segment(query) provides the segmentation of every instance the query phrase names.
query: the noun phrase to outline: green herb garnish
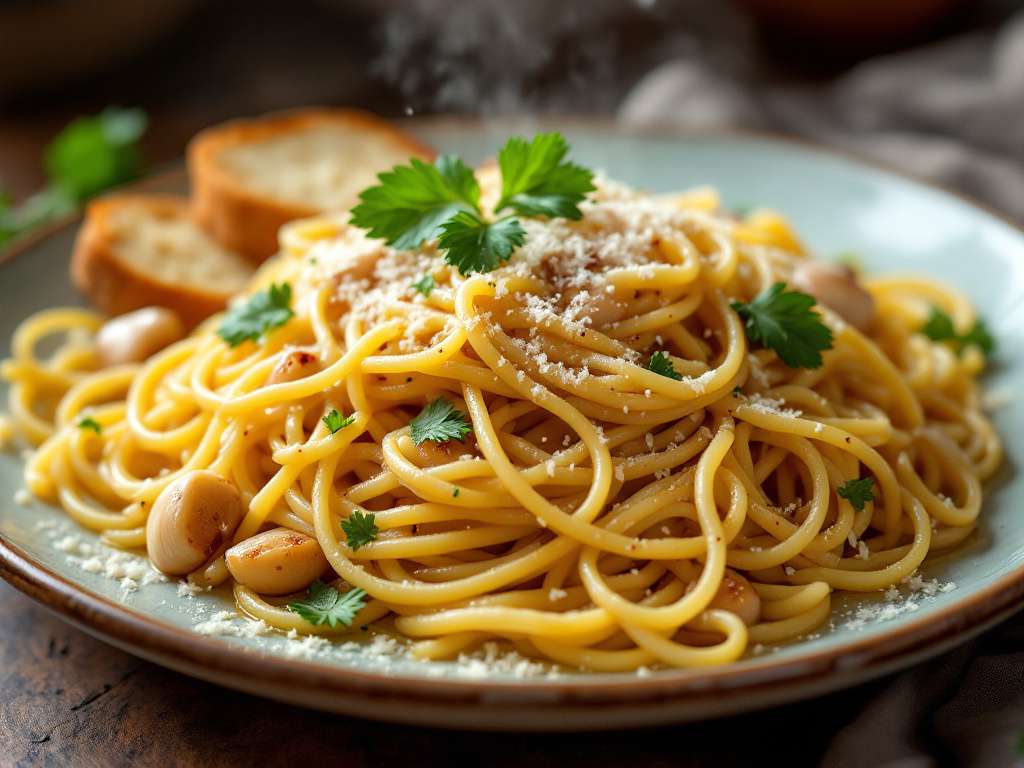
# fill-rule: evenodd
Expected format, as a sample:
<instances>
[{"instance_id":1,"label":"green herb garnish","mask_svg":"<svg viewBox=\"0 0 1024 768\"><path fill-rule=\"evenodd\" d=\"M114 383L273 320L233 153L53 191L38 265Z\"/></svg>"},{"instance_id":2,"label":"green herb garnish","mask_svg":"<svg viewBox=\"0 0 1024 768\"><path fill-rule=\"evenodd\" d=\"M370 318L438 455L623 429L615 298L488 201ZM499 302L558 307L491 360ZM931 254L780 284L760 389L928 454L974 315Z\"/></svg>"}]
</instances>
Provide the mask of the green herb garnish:
<instances>
[{"instance_id":1,"label":"green herb garnish","mask_svg":"<svg viewBox=\"0 0 1024 768\"><path fill-rule=\"evenodd\" d=\"M777 282L750 302L735 301L730 304L745 323L746 335L750 341L774 350L785 364L792 368L819 368L823 362L821 351L832 348L832 331L822 321L820 314L814 311L815 299L810 295L797 291L787 290L785 283Z\"/></svg>"},{"instance_id":2,"label":"green herb garnish","mask_svg":"<svg viewBox=\"0 0 1024 768\"><path fill-rule=\"evenodd\" d=\"M232 307L222 321L218 331L219 336L233 348L248 340L257 340L267 332L285 324L294 314L291 308L291 287L287 282L280 285L273 284L266 290L252 295L247 300Z\"/></svg>"},{"instance_id":3,"label":"green herb garnish","mask_svg":"<svg viewBox=\"0 0 1024 768\"><path fill-rule=\"evenodd\" d=\"M318 579L310 585L305 600L288 604L287 608L313 625L327 624L333 629L339 624L350 626L359 610L365 605L366 592L358 587L342 594L333 587L328 586Z\"/></svg>"},{"instance_id":4,"label":"green herb garnish","mask_svg":"<svg viewBox=\"0 0 1024 768\"><path fill-rule=\"evenodd\" d=\"M682 380L682 375L676 372L668 355L663 351L656 351L652 355L646 367L651 371L662 376L676 380Z\"/></svg>"},{"instance_id":5,"label":"green herb garnish","mask_svg":"<svg viewBox=\"0 0 1024 768\"><path fill-rule=\"evenodd\" d=\"M867 502L874 501L875 497L873 491L874 479L870 477L858 479L852 479L847 481L837 489L838 496L848 500L855 510L859 512L863 510Z\"/></svg>"},{"instance_id":6,"label":"green herb garnish","mask_svg":"<svg viewBox=\"0 0 1024 768\"><path fill-rule=\"evenodd\" d=\"M341 429L350 425L355 421L355 413L344 418L337 409L333 409L321 419L332 435L336 433Z\"/></svg>"},{"instance_id":7,"label":"green herb garnish","mask_svg":"<svg viewBox=\"0 0 1024 768\"><path fill-rule=\"evenodd\" d=\"M523 216L560 217L577 220L583 216L578 206L594 188L592 171L564 160L570 146L561 134L555 132L537 134L530 143L519 137L510 138L500 152L498 158L502 179L502 195L494 210L499 212L508 208Z\"/></svg>"},{"instance_id":8,"label":"green herb garnish","mask_svg":"<svg viewBox=\"0 0 1024 768\"><path fill-rule=\"evenodd\" d=\"M415 249L426 241L435 240L446 261L464 274L493 270L525 241L525 231L518 220L509 215L492 221L484 216L479 203L480 189L471 169L457 157L445 154L432 165L416 159L378 175L379 184L360 192L360 202L352 211L352 223L368 231L369 236L382 239L397 249ZM593 188L591 171L564 160L569 146L559 133L538 134L531 142L516 137L509 139L498 155L502 177L502 194L495 211L510 210L522 216L581 218L579 204Z\"/></svg>"},{"instance_id":9,"label":"green herb garnish","mask_svg":"<svg viewBox=\"0 0 1024 768\"><path fill-rule=\"evenodd\" d=\"M412 283L411 287L426 297L429 295L436 286L435 279L432 274L427 273L418 280Z\"/></svg>"},{"instance_id":10,"label":"green herb garnish","mask_svg":"<svg viewBox=\"0 0 1024 768\"><path fill-rule=\"evenodd\" d=\"M453 404L444 398L440 398L426 405L418 416L411 420L410 425L412 441L417 445L427 441L442 443L452 440L462 440L472 431L472 427L463 414L455 408Z\"/></svg>"},{"instance_id":11,"label":"green herb garnish","mask_svg":"<svg viewBox=\"0 0 1024 768\"><path fill-rule=\"evenodd\" d=\"M488 222L474 212L460 211L442 225L438 243L439 247L446 250L445 259L463 274L491 271L510 257L514 249L525 242L525 232L517 219L506 218L493 222Z\"/></svg>"},{"instance_id":12,"label":"green herb garnish","mask_svg":"<svg viewBox=\"0 0 1024 768\"><path fill-rule=\"evenodd\" d=\"M44 160L46 171L53 184L72 199L79 203L110 187L137 177L141 171L141 159L138 142L145 130L147 122L145 114L140 110L109 107L98 115L76 119L60 132L46 150Z\"/></svg>"},{"instance_id":13,"label":"green herb garnish","mask_svg":"<svg viewBox=\"0 0 1024 768\"><path fill-rule=\"evenodd\" d=\"M352 211L352 224L367 230L370 237L383 239L398 249L412 249L439 236L441 225L459 211L478 211L480 191L472 170L454 155L443 155L432 165L413 157L408 166L397 166L378 175L379 185L367 189L360 193L360 202Z\"/></svg>"},{"instance_id":14,"label":"green herb garnish","mask_svg":"<svg viewBox=\"0 0 1024 768\"><path fill-rule=\"evenodd\" d=\"M146 127L146 115L139 110L109 107L98 115L76 119L61 131L44 151L44 164L48 179L47 187L15 207L8 196L0 193L0 246L37 228L53 218L70 213L80 204L98 193L139 176L143 167L138 142Z\"/></svg>"},{"instance_id":15,"label":"green herb garnish","mask_svg":"<svg viewBox=\"0 0 1024 768\"><path fill-rule=\"evenodd\" d=\"M938 307L932 306L929 318L920 331L931 340L939 342L948 341L960 352L968 346L977 346L987 358L995 350L995 341L988 330L984 320L978 319L970 330L964 334L957 333L950 315Z\"/></svg>"},{"instance_id":16,"label":"green herb garnish","mask_svg":"<svg viewBox=\"0 0 1024 768\"><path fill-rule=\"evenodd\" d=\"M349 518L341 522L341 527L347 538L348 546L354 551L375 540L379 532L375 524L375 514L365 514L357 510L352 512Z\"/></svg>"},{"instance_id":17,"label":"green herb garnish","mask_svg":"<svg viewBox=\"0 0 1024 768\"><path fill-rule=\"evenodd\" d=\"M97 435L101 434L102 428L100 424L96 420L91 417L84 417L78 422L78 426L80 429L93 431Z\"/></svg>"}]
</instances>

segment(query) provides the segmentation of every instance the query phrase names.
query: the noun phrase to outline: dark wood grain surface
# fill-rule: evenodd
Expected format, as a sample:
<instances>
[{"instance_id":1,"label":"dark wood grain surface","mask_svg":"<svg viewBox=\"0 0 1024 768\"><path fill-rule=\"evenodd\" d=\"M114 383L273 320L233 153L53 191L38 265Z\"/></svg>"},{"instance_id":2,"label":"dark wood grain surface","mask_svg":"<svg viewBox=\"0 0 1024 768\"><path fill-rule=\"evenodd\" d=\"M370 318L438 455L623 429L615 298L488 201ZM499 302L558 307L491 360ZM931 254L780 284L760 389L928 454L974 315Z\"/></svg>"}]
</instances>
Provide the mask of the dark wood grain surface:
<instances>
[{"instance_id":1,"label":"dark wood grain surface","mask_svg":"<svg viewBox=\"0 0 1024 768\"><path fill-rule=\"evenodd\" d=\"M773 759L792 766L817 763L831 736L859 710L884 681L811 702L704 724L596 734L484 734L433 730L365 721L311 711L220 688L164 669L112 648L67 624L0 581L0 766L239 766L298 765L447 768L457 765L555 767L604 766L654 768L682 765L746 766L770 744Z\"/></svg>"}]
</instances>

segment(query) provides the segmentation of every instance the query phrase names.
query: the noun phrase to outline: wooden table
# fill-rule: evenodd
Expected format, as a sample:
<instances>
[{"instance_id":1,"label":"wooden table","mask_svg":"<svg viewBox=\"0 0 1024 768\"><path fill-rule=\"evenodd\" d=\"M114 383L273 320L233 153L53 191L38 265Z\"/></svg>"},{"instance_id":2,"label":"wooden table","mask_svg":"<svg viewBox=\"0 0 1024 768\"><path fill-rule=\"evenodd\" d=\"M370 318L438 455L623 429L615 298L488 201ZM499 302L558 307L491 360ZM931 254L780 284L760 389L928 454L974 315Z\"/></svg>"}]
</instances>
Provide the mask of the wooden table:
<instances>
[{"instance_id":1,"label":"wooden table","mask_svg":"<svg viewBox=\"0 0 1024 768\"><path fill-rule=\"evenodd\" d=\"M756 755L784 765L816 764L830 738L885 682L879 682L810 702L705 724L598 734L491 734L443 731L378 723L311 711L224 689L164 669L114 649L63 622L9 586L0 581L0 765L95 766L233 766L300 765L447 768L460 764L494 766L656 768L681 765L748 766Z\"/></svg>"}]
</instances>

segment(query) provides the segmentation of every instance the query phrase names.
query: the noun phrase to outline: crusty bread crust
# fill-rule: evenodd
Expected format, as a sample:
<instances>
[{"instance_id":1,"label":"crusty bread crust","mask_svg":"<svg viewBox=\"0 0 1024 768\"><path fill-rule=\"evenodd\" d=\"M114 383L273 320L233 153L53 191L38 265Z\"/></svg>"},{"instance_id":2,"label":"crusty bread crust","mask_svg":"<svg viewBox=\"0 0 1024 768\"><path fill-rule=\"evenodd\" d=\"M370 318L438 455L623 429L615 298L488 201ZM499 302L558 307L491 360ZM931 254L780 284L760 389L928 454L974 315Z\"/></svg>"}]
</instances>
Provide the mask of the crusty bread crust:
<instances>
[{"instance_id":1,"label":"crusty bread crust","mask_svg":"<svg viewBox=\"0 0 1024 768\"><path fill-rule=\"evenodd\" d=\"M174 310L189 329L223 308L236 289L218 291L216 286L187 285L164 280L141 269L117 252L118 231L112 220L117 212L132 208L138 216L172 217L188 220L191 216L189 202L185 197L125 194L101 198L88 204L85 220L78 233L71 260L71 275L76 287L86 295L98 309L110 315L118 315L147 306L161 306Z\"/></svg>"},{"instance_id":2,"label":"crusty bread crust","mask_svg":"<svg viewBox=\"0 0 1024 768\"><path fill-rule=\"evenodd\" d=\"M277 251L279 229L286 222L323 212L317 207L275 198L263 192L251 189L218 162L218 156L226 149L250 142L259 142L324 125L341 125L354 133L363 132L393 142L397 156L434 159L434 151L384 120L357 110L329 109L304 109L252 119L231 121L202 131L189 144L187 158L192 190L193 209L196 220L224 246L259 263Z\"/></svg>"}]
</instances>

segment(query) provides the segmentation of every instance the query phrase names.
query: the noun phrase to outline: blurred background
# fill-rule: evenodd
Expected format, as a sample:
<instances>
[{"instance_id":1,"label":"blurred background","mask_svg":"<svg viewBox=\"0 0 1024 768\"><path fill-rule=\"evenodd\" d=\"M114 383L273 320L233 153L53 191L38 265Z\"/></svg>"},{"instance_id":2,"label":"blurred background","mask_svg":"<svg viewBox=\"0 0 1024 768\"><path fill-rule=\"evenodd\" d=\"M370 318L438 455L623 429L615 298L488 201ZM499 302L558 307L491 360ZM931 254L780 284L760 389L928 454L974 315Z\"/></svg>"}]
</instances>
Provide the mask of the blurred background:
<instances>
[{"instance_id":1,"label":"blurred background","mask_svg":"<svg viewBox=\"0 0 1024 768\"><path fill-rule=\"evenodd\" d=\"M887 160L915 173L950 183L1024 219L1024 21L1019 0L497 0L292 0L288 2L157 0L0 0L0 186L12 205L44 185L43 150L68 121L113 105L141 108L149 118L141 149L149 169L175 161L197 129L228 118L301 105L356 105L393 117L454 113L497 119L512 113L613 115L631 123L668 122L705 129L729 126L797 134Z\"/></svg>"}]
</instances>

